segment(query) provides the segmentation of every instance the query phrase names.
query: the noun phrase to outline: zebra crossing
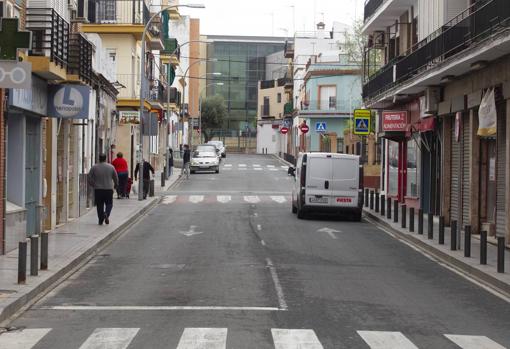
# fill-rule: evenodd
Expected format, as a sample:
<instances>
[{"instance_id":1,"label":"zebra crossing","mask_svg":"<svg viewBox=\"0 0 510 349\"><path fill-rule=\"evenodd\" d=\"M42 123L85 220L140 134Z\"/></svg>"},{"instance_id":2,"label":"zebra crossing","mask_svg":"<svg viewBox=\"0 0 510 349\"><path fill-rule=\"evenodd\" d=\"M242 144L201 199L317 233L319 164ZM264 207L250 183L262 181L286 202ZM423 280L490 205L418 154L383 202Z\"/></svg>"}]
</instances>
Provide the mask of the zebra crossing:
<instances>
[{"instance_id":1,"label":"zebra crossing","mask_svg":"<svg viewBox=\"0 0 510 349\"><path fill-rule=\"evenodd\" d=\"M161 204L165 205L178 204L198 204L205 203L209 204L213 203L228 204L230 203L235 204L239 204L243 203L250 204L268 203L279 204L285 204L291 201L291 196L285 195L247 195L243 196L235 195L237 196L227 195L167 195L162 198Z\"/></svg>"},{"instance_id":2,"label":"zebra crossing","mask_svg":"<svg viewBox=\"0 0 510 349\"><path fill-rule=\"evenodd\" d=\"M274 172L283 171L287 172L288 170L288 166L263 165L257 164L250 164L252 165L244 164L239 164L235 165L231 164L224 164L221 168L222 170L227 171L235 171L233 170L242 171L265 171Z\"/></svg>"},{"instance_id":3,"label":"zebra crossing","mask_svg":"<svg viewBox=\"0 0 510 349\"><path fill-rule=\"evenodd\" d=\"M69 344L66 348L93 349L105 348L110 349L127 349L138 334L144 332L139 328L95 328L83 343ZM227 328L185 328L180 336L176 349L199 349L203 348L214 349L226 349L229 332ZM275 349L323 349L323 345L313 329L288 329L274 328L270 330L273 343ZM401 332L369 331L356 331L359 338L371 349L419 349L414 343ZM52 328L39 328L37 329L23 329L0 334L0 349L32 349L44 338L51 335ZM465 349L506 349L502 345L485 336L463 335L443 334L444 339L452 342L460 348ZM339 338L337 344L341 344L343 339Z\"/></svg>"}]
</instances>

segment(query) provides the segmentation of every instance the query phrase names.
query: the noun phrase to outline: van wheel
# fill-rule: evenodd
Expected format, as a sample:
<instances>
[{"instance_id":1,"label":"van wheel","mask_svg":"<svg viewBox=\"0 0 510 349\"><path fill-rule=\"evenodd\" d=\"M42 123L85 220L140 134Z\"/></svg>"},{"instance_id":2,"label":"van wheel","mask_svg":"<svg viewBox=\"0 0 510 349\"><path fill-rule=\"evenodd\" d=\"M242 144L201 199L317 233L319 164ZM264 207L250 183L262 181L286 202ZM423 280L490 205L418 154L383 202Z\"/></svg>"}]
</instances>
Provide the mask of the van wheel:
<instances>
[{"instance_id":1,"label":"van wheel","mask_svg":"<svg viewBox=\"0 0 510 349\"><path fill-rule=\"evenodd\" d=\"M362 219L362 212L361 210L357 212L353 215L353 221L360 222Z\"/></svg>"},{"instance_id":2,"label":"van wheel","mask_svg":"<svg viewBox=\"0 0 510 349\"><path fill-rule=\"evenodd\" d=\"M305 218L305 214L303 209L297 209L297 218L299 219L303 219Z\"/></svg>"}]
</instances>

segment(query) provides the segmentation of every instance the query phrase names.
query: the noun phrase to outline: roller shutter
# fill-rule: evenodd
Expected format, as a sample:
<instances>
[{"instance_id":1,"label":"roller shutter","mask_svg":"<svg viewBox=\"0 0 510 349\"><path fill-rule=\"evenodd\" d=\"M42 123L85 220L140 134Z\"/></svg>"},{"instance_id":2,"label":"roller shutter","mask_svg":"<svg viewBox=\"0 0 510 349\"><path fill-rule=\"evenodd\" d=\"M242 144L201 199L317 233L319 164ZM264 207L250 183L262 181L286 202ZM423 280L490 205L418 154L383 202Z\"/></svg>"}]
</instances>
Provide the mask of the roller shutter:
<instances>
[{"instance_id":1,"label":"roller shutter","mask_svg":"<svg viewBox=\"0 0 510 349\"><path fill-rule=\"evenodd\" d=\"M506 188L505 181L506 173L505 169L506 151L506 117L505 119L506 112L505 104L503 103L498 106L497 135L497 162L496 173L497 177L496 179L497 183L496 206L496 230L498 236L506 236L506 217L505 206Z\"/></svg>"},{"instance_id":2,"label":"roller shutter","mask_svg":"<svg viewBox=\"0 0 510 349\"><path fill-rule=\"evenodd\" d=\"M452 116L453 120L451 130L452 134L451 139L451 174L450 199L451 220L459 221L460 194L461 190L460 191L461 180L460 182L461 174L461 143L457 141L455 134L455 116Z\"/></svg>"},{"instance_id":3,"label":"roller shutter","mask_svg":"<svg viewBox=\"0 0 510 349\"><path fill-rule=\"evenodd\" d=\"M462 224L461 226L464 230L464 226L470 224L470 189L471 185L470 178L470 162L471 156L470 149L471 145L470 128L470 118L468 113L465 113L462 118L463 123L461 128L462 130L462 196Z\"/></svg>"}]
</instances>

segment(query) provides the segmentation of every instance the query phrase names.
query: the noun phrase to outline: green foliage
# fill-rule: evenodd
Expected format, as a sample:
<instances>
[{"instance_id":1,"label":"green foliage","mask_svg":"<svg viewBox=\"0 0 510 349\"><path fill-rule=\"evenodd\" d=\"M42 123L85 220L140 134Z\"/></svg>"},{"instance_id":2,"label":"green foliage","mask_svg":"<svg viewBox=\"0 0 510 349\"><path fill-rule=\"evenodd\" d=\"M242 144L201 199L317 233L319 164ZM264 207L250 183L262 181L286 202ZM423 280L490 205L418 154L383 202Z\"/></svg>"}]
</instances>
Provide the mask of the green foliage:
<instances>
[{"instance_id":1,"label":"green foliage","mask_svg":"<svg viewBox=\"0 0 510 349\"><path fill-rule=\"evenodd\" d=\"M203 101L201 107L202 132L207 143L210 139L210 135L212 129L222 128L224 117L225 119L227 113L225 103L223 97L218 95L216 96L210 97Z\"/></svg>"},{"instance_id":2,"label":"green foliage","mask_svg":"<svg viewBox=\"0 0 510 349\"><path fill-rule=\"evenodd\" d=\"M366 45L367 39L362 33L363 21L361 20L355 20L352 26L350 31L345 33L345 39L344 48L348 55L350 62L359 65L360 69L361 69L363 62L364 50Z\"/></svg>"}]
</instances>

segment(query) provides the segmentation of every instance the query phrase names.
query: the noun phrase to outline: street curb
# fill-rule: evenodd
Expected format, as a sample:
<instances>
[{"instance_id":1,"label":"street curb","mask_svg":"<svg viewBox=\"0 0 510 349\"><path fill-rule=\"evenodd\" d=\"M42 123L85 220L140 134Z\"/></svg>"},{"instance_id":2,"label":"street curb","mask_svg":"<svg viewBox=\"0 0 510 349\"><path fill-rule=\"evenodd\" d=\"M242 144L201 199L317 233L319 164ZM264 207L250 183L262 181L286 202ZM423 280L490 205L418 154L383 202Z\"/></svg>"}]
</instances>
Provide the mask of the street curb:
<instances>
[{"instance_id":1,"label":"street curb","mask_svg":"<svg viewBox=\"0 0 510 349\"><path fill-rule=\"evenodd\" d=\"M510 285L479 270L429 245L409 234L405 234L393 227L374 213L364 210L365 219L375 225L381 226L388 230L399 239L411 244L418 249L432 256L443 263L461 273L466 275L487 287L492 289L510 299Z\"/></svg>"},{"instance_id":2,"label":"street curb","mask_svg":"<svg viewBox=\"0 0 510 349\"><path fill-rule=\"evenodd\" d=\"M36 287L1 310L0 315L0 324L9 319L17 313L27 307L32 305L51 291L74 272L83 263L89 260L110 243L116 239L129 228L134 224L146 213L157 205L161 198L160 196L156 196L149 203L114 230L79 255L67 265L53 274L46 280L41 283Z\"/></svg>"},{"instance_id":3,"label":"street curb","mask_svg":"<svg viewBox=\"0 0 510 349\"><path fill-rule=\"evenodd\" d=\"M294 167L294 164L291 163L274 154L272 154L275 159L290 167Z\"/></svg>"}]
</instances>

